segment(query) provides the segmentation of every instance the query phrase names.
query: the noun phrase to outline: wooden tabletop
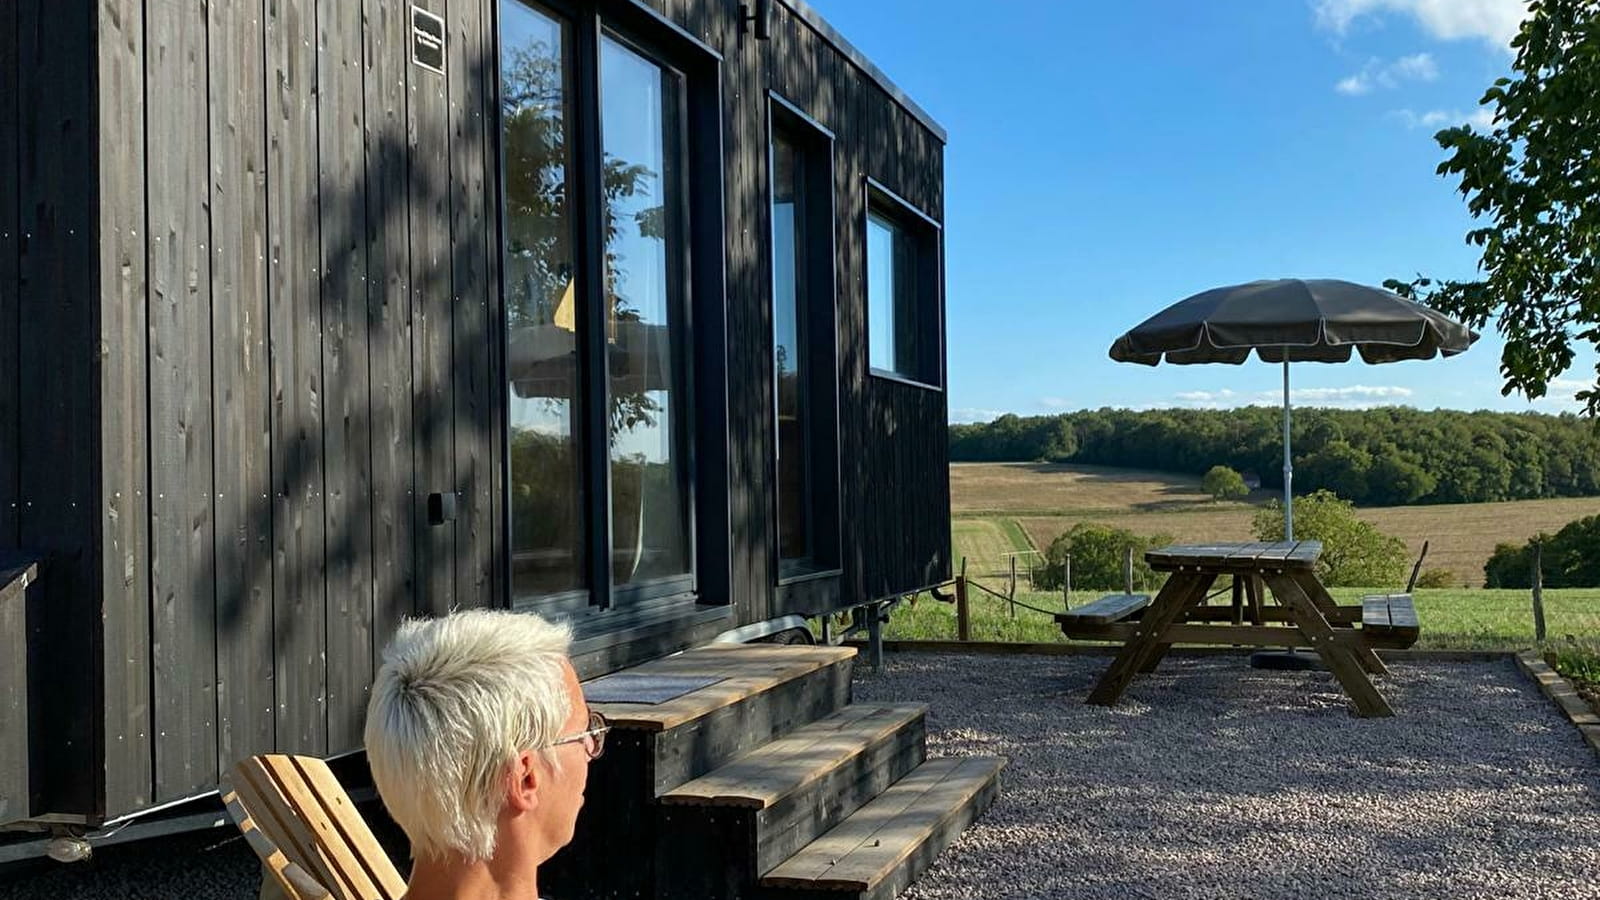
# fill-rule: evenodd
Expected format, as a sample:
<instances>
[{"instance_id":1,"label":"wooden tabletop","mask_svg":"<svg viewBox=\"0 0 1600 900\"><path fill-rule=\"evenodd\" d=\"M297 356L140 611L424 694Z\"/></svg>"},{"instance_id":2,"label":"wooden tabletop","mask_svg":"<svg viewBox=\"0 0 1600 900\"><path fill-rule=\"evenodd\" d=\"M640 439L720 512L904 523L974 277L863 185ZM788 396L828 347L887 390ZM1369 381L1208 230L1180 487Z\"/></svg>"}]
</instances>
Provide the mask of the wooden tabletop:
<instances>
[{"instance_id":1,"label":"wooden tabletop","mask_svg":"<svg viewBox=\"0 0 1600 900\"><path fill-rule=\"evenodd\" d=\"M1184 569L1198 569L1221 572L1259 572L1269 570L1312 569L1321 552L1322 544L1318 541L1281 541L1277 542L1220 542L1204 544L1174 545L1148 551L1144 556L1153 569L1160 571L1174 571Z\"/></svg>"}]
</instances>

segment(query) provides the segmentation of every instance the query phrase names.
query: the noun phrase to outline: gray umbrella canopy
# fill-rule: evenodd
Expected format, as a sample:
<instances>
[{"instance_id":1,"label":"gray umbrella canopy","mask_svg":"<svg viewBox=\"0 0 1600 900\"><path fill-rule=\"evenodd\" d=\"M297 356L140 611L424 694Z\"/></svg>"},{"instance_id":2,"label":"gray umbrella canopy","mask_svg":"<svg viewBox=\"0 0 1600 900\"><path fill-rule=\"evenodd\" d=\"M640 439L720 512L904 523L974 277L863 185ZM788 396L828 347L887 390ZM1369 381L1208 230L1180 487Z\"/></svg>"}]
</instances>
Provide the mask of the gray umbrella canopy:
<instances>
[{"instance_id":1,"label":"gray umbrella canopy","mask_svg":"<svg viewBox=\"0 0 1600 900\"><path fill-rule=\"evenodd\" d=\"M1117 339L1109 351L1113 360L1154 366L1163 361L1174 364L1220 363L1241 364L1253 350L1262 361L1283 364L1285 540L1293 540L1292 461L1290 446L1289 362L1346 362L1355 351L1369 364L1457 355L1467 350L1479 337L1474 331L1434 310L1386 290L1338 280L1265 280L1209 290L1171 305Z\"/></svg>"},{"instance_id":2,"label":"gray umbrella canopy","mask_svg":"<svg viewBox=\"0 0 1600 900\"><path fill-rule=\"evenodd\" d=\"M1385 290L1344 281L1284 279L1254 282L1204 291L1170 306L1118 338L1109 351L1113 360L1146 364L1243 363L1253 349L1261 360L1275 363L1288 361L1345 362L1356 350L1368 364L1454 355L1465 351L1479 337L1465 326L1432 309Z\"/></svg>"}]
</instances>

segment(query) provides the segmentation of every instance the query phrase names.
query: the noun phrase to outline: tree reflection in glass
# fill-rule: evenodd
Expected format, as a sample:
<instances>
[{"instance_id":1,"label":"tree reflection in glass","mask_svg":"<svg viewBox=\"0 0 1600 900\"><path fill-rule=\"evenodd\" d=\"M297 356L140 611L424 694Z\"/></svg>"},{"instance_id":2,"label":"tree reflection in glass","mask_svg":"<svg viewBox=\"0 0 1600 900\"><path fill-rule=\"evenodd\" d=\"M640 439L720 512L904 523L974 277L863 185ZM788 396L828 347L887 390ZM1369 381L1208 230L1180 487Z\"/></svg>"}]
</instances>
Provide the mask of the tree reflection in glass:
<instances>
[{"instance_id":1,"label":"tree reflection in glass","mask_svg":"<svg viewBox=\"0 0 1600 900\"><path fill-rule=\"evenodd\" d=\"M511 469L509 482L514 596L542 595L584 588L584 545L582 494L581 381L578 360L579 294L574 264L575 224L570 210L569 79L568 36L566 24L515 1L502 4L502 89L505 247L504 262Z\"/></svg>"}]
</instances>

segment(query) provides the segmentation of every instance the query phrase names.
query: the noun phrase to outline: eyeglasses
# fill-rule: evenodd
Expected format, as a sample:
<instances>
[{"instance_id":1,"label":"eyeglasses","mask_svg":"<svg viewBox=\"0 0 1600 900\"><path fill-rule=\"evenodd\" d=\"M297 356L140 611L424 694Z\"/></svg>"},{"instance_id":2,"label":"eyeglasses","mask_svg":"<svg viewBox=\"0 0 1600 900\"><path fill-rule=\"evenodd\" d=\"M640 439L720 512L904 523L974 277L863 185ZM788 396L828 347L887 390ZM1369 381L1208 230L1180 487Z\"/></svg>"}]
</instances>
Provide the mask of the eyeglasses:
<instances>
[{"instance_id":1,"label":"eyeglasses","mask_svg":"<svg viewBox=\"0 0 1600 900\"><path fill-rule=\"evenodd\" d=\"M612 726L599 711L590 711L587 729L572 735L560 738L550 743L552 747L571 743L582 742L587 756L591 761L599 758L603 753L606 734Z\"/></svg>"}]
</instances>

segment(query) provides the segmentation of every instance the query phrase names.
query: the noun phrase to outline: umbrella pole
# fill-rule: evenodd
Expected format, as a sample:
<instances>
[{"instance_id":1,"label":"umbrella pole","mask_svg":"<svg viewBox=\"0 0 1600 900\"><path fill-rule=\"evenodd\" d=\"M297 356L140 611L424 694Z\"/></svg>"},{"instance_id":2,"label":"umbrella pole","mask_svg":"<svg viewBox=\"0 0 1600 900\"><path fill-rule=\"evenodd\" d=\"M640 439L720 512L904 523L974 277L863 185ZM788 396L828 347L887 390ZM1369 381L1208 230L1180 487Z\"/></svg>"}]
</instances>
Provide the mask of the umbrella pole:
<instances>
[{"instance_id":1,"label":"umbrella pole","mask_svg":"<svg viewBox=\"0 0 1600 900\"><path fill-rule=\"evenodd\" d=\"M1283 447L1284 537L1285 541L1293 541L1292 478L1293 472L1290 445L1290 434L1291 418L1289 364L1286 351L1283 367Z\"/></svg>"}]
</instances>

